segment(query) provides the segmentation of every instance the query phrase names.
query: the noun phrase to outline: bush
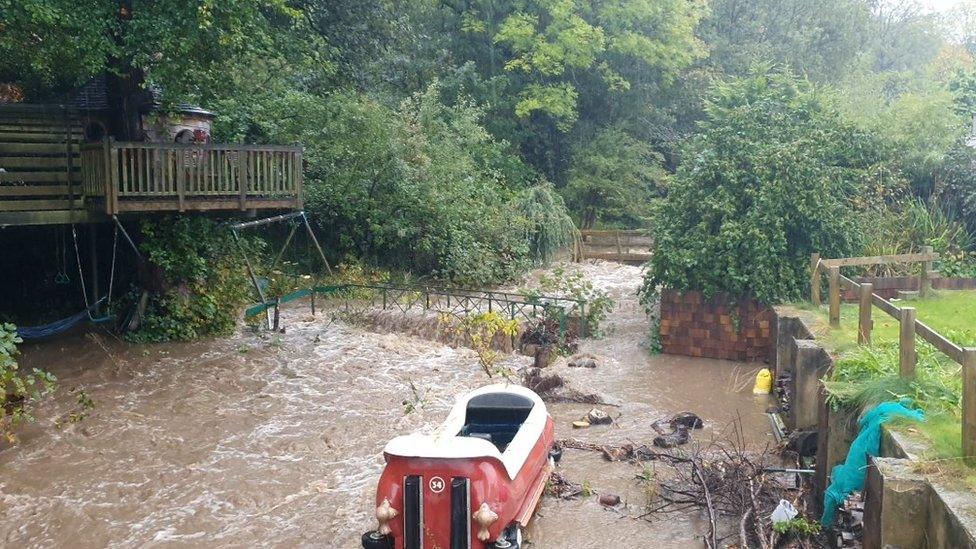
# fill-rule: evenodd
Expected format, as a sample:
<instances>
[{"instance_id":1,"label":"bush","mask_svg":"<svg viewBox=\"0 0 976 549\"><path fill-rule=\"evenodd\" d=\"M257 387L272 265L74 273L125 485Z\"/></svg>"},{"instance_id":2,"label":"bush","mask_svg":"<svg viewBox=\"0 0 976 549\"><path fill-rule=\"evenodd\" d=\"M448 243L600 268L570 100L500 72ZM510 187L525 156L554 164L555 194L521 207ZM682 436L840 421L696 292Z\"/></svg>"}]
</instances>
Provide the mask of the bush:
<instances>
[{"instance_id":1,"label":"bush","mask_svg":"<svg viewBox=\"0 0 976 549\"><path fill-rule=\"evenodd\" d=\"M862 249L857 228L854 200L877 157L877 145L870 136L843 122L836 110L807 82L777 71L765 71L717 85L711 90L698 138L693 139L665 198L654 207L655 249L641 290L646 300L661 286L679 290L699 290L710 296L725 291L733 297L752 296L765 304L798 299L806 283L810 254L816 251L827 257L845 257Z\"/></svg>"},{"instance_id":2,"label":"bush","mask_svg":"<svg viewBox=\"0 0 976 549\"><path fill-rule=\"evenodd\" d=\"M33 402L53 390L55 379L53 375L36 368L26 373L20 370L16 358L19 353L17 345L23 341L17 334L14 324L5 323L0 325L0 434L10 443L17 441L13 430L19 423L32 420Z\"/></svg>"},{"instance_id":3,"label":"bush","mask_svg":"<svg viewBox=\"0 0 976 549\"><path fill-rule=\"evenodd\" d=\"M253 298L252 285L245 271L243 260L230 230L205 217L166 217L155 220L143 220L141 226L142 240L139 247L151 265L149 279L145 281L152 289L151 297L138 330L127 335L133 341L152 342L175 340L190 340L204 336L227 334L235 327L241 307ZM259 254L263 244L255 239L244 239L245 245ZM129 298L134 301L138 296L132 293Z\"/></svg>"},{"instance_id":4,"label":"bush","mask_svg":"<svg viewBox=\"0 0 976 549\"><path fill-rule=\"evenodd\" d=\"M529 266L532 254L529 239L539 234L534 225L516 207L526 204L521 183L528 171L507 143L492 139L481 123L483 111L464 97L445 99L440 85L436 82L421 93L415 94L393 109L365 97L349 93L334 94L327 102L310 95L290 94L262 113L264 133L277 142L299 141L305 143L307 209L314 224L323 231L323 243L336 260L352 257L387 268L441 278L463 285L481 285L509 279ZM560 203L546 205L557 214L566 210Z\"/></svg>"}]
</instances>

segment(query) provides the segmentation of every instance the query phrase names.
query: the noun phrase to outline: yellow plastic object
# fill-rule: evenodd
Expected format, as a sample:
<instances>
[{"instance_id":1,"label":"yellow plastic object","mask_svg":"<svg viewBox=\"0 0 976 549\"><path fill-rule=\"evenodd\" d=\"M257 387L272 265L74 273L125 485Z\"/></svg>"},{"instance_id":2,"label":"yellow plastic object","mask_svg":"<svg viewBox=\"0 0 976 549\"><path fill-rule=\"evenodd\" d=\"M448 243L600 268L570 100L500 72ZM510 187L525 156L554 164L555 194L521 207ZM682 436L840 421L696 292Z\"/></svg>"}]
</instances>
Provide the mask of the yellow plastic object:
<instances>
[{"instance_id":1,"label":"yellow plastic object","mask_svg":"<svg viewBox=\"0 0 976 549\"><path fill-rule=\"evenodd\" d=\"M757 374L755 383L753 393L759 395L765 395L771 393L772 383L772 375L769 369L763 368Z\"/></svg>"}]
</instances>

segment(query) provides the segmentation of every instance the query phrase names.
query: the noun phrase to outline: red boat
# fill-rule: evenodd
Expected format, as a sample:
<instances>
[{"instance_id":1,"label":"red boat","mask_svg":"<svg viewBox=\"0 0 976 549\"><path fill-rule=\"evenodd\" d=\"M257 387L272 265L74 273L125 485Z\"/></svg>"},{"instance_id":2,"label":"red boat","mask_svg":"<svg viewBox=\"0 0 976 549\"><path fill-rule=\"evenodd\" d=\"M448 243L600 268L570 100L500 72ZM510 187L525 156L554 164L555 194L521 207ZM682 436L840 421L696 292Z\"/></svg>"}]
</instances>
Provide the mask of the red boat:
<instances>
[{"instance_id":1,"label":"red boat","mask_svg":"<svg viewBox=\"0 0 976 549\"><path fill-rule=\"evenodd\" d=\"M519 549L522 532L538 505L559 452L553 448L554 432L553 422L539 396L526 388L509 384L497 384L481 388L459 398L447 419L434 434L401 436L390 441L384 449L386 467L379 480L376 497L378 528L362 535L364 549Z\"/></svg>"}]
</instances>

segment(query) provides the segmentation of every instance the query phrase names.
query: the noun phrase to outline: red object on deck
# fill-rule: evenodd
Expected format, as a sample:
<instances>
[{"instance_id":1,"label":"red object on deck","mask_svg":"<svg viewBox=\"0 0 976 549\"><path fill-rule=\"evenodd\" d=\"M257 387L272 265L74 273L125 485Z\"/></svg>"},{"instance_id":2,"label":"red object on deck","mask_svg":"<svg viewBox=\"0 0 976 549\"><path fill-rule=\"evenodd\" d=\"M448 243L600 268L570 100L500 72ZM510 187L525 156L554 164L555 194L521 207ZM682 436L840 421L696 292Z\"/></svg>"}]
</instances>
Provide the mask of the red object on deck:
<instances>
[{"instance_id":1,"label":"red object on deck","mask_svg":"<svg viewBox=\"0 0 976 549\"><path fill-rule=\"evenodd\" d=\"M380 532L368 532L362 539L365 548L419 549L424 548L461 549L518 547L521 542L521 528L526 525L537 507L552 469L553 422L540 398L532 391L516 385L499 384L485 387L459 398L447 419L433 435L413 435L395 438L383 449L387 464L379 480L376 497L377 516L380 520Z\"/></svg>"}]
</instances>

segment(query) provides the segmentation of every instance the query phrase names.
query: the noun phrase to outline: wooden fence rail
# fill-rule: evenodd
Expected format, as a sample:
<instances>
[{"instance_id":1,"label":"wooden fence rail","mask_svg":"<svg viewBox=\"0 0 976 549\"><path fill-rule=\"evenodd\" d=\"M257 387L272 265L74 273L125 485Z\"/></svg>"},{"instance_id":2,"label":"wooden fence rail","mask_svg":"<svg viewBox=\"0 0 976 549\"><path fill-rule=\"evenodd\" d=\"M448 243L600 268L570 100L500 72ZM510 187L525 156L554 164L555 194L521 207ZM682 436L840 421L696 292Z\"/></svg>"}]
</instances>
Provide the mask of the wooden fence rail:
<instances>
[{"instance_id":1,"label":"wooden fence rail","mask_svg":"<svg viewBox=\"0 0 976 549\"><path fill-rule=\"evenodd\" d=\"M963 348L917 319L915 307L899 307L875 293L871 283L859 283L840 274L840 267L898 263L923 263L921 294L928 295L931 291L931 280L939 276L931 264L940 257L929 247L924 247L922 253L872 257L829 259L821 259L818 253L811 254L811 301L819 308L822 271L827 270L829 277L829 320L832 327L840 326L841 287L857 292L859 298L858 333L858 344L870 345L873 326L872 311L874 306L899 321L899 375L904 378L915 377L917 360L916 337L920 337L962 367L963 388L962 399L962 443L963 457L976 458L976 348Z\"/></svg>"}]
</instances>

